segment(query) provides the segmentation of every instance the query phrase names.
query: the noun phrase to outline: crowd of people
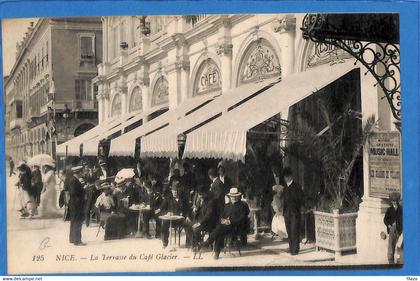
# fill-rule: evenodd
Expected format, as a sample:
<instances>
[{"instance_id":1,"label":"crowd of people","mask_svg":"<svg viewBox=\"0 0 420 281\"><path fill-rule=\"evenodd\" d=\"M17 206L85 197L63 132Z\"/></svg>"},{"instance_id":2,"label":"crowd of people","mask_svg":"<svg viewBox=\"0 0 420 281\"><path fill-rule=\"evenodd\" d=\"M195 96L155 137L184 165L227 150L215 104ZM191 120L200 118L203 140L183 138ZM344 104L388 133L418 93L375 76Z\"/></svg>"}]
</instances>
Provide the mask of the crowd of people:
<instances>
[{"instance_id":1,"label":"crowd of people","mask_svg":"<svg viewBox=\"0 0 420 281\"><path fill-rule=\"evenodd\" d=\"M18 189L17 196L17 201L15 197L15 203L18 207L17 208L21 215L21 219L31 219L36 217L47 218L57 216L57 199L56 180L54 168L54 163L45 163L42 167L42 171L40 165L33 165L31 168L26 162L22 161L17 165L18 175L18 180L16 184ZM11 168L10 177L13 173Z\"/></svg>"},{"instance_id":2,"label":"crowd of people","mask_svg":"<svg viewBox=\"0 0 420 281\"><path fill-rule=\"evenodd\" d=\"M149 239L153 238L149 229L150 221L154 221L154 238L160 238L164 249L168 246L170 227L184 231L186 239L185 245L198 252L211 246L217 260L228 238L241 245L246 245L251 223L250 207L253 203L246 194L242 194L226 174L226 168L220 162L217 168L208 169L208 181L198 180L189 163L185 161L182 166L183 173L177 168L172 169L165 181L156 173L147 173L139 167L121 169L112 177L105 161L99 159L97 167L82 161L81 165L66 168L60 180L63 185L59 200L57 200L57 186L54 163L43 163L42 168L38 165L30 165L24 161L17 164L18 178L16 185L18 189L17 205L22 219L29 219L37 217L46 218L57 216L57 201L60 207L66 206L65 219L70 221L70 230L69 241L75 245L86 245L82 241L82 227L84 222L88 227L93 217L105 231L104 240L120 239L134 235ZM273 212L271 231L281 239L288 241L290 255L299 254L301 240L300 229L305 200L305 196L299 184L293 180L292 172L289 168L277 169L273 167L272 172L274 181L271 207ZM402 210L399 204L399 193L392 193L390 197L390 205L383 219L389 236L388 258L390 263L394 262L395 249L402 240ZM177 216L183 219L172 221L164 219L165 216ZM14 164L12 159L9 164L11 177L14 173Z\"/></svg>"}]
</instances>

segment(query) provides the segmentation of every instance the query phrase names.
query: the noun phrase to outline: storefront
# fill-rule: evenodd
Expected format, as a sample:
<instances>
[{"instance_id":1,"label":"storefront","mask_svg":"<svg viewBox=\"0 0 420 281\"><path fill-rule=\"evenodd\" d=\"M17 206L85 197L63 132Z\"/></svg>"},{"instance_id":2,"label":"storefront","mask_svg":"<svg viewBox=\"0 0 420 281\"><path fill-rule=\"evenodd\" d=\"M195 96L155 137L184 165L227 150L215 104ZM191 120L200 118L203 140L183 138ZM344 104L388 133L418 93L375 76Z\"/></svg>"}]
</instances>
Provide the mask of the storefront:
<instances>
[{"instance_id":1,"label":"storefront","mask_svg":"<svg viewBox=\"0 0 420 281\"><path fill-rule=\"evenodd\" d=\"M317 205L318 195L323 189L323 175L316 162L305 156L299 145L302 141L293 131L301 126L305 120L310 120L319 136L331 133L335 121L325 122L326 113L339 121L343 113L354 121L346 123L346 147L360 137L363 126L373 114L377 121L375 131L396 131L390 107L375 79L363 65L339 48L304 40L300 26L304 15L216 15L200 17L199 21L189 22L187 17L165 17L166 27L154 35L127 38L125 33L111 31L116 22L135 22L133 17L104 18L104 36L127 40L128 48L115 49L115 46L105 46L104 64L99 65L99 76L97 77L100 125L81 136L59 147L62 155L97 155L99 142L104 138L109 140L109 158L128 157L135 159L163 158L202 162L205 168L223 159L236 172L230 176L241 189L251 186L262 194L271 189L271 165L291 166L295 176L312 202L310 208ZM357 222L357 254L371 258L374 263L386 262L386 241L379 239L384 228L382 220L387 201L371 195L370 190L368 151L366 147L356 157L350 178L352 189L361 199ZM156 21L158 17L150 17L151 26ZM321 100L328 104L322 108ZM372 247L385 249L372 251ZM257 170L257 175L248 174ZM163 113L165 107L170 109Z\"/></svg>"}]
</instances>

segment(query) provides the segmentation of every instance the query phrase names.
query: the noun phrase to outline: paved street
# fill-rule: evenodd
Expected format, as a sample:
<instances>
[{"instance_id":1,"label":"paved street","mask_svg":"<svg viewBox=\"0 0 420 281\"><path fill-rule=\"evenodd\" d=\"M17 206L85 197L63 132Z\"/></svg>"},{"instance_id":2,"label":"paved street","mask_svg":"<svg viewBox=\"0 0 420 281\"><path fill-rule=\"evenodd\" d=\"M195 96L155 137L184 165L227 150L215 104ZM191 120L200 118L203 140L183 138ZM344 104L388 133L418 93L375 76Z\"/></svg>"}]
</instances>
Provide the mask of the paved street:
<instances>
[{"instance_id":1,"label":"paved street","mask_svg":"<svg viewBox=\"0 0 420 281\"><path fill-rule=\"evenodd\" d=\"M188 270L192 268L256 266L256 267L279 266L321 266L338 265L338 262L333 261L333 254L325 252L314 252L314 244L302 245L301 253L293 257L289 255L287 242L272 240L268 236L258 241L249 238L249 245L242 250L242 257L236 251L231 254L222 252L219 260L213 260L210 252L202 253L202 259L193 259L193 254L189 249L181 248L174 252L162 249L161 239L148 239L128 238L120 240L103 241L103 229L96 238L98 227L96 223L87 228L83 226L82 234L87 246L75 246L68 243L68 235L69 223L64 221L59 217L55 219L19 219L19 214L13 207L15 192L14 184L16 177L8 178L8 241L9 273L82 272L120 272L165 271ZM185 237L181 237L181 241L185 241Z\"/></svg>"}]
</instances>

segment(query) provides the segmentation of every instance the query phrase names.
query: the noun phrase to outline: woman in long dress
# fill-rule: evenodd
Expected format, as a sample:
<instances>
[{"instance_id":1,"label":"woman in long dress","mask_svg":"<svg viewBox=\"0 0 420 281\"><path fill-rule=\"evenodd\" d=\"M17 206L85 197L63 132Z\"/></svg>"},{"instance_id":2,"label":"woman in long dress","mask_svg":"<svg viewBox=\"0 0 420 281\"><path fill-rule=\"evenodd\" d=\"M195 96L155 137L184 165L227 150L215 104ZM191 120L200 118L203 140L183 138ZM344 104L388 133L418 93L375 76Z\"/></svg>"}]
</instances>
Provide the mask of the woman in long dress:
<instances>
[{"instance_id":1,"label":"woman in long dress","mask_svg":"<svg viewBox=\"0 0 420 281\"><path fill-rule=\"evenodd\" d=\"M19 172L19 179L16 184L18 188L19 202L19 210L21 213L21 218L27 218L25 217L32 218L35 214L36 210L35 195L36 192L32 189L31 180L31 171L29 167L22 161L17 168Z\"/></svg>"},{"instance_id":2,"label":"woman in long dress","mask_svg":"<svg viewBox=\"0 0 420 281\"><path fill-rule=\"evenodd\" d=\"M57 210L57 196L56 183L56 179L53 167L48 165L44 165L43 186L41 193L40 202L40 206L39 210L42 218L54 217L58 215Z\"/></svg>"},{"instance_id":3,"label":"woman in long dress","mask_svg":"<svg viewBox=\"0 0 420 281\"><path fill-rule=\"evenodd\" d=\"M272 222L272 232L273 232L278 235L281 240L285 239L288 237L286 229L285 224L283 213L283 208L284 204L283 199L283 194L284 186L280 185L280 178L279 173L273 171L274 178L275 180L275 184L272 188L275 193L273 197L273 199L272 204L271 204L275 214L273 217Z\"/></svg>"}]
</instances>

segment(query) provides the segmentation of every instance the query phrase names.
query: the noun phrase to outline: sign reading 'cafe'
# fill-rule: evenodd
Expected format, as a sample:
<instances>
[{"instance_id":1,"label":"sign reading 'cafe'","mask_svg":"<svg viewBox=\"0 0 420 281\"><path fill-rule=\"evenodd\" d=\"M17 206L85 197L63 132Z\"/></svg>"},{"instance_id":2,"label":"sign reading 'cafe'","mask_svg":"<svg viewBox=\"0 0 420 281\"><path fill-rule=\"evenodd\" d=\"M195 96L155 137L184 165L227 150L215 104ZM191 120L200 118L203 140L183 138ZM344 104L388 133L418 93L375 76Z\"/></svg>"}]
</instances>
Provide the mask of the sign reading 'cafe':
<instances>
[{"instance_id":1,"label":"sign reading 'cafe'","mask_svg":"<svg viewBox=\"0 0 420 281\"><path fill-rule=\"evenodd\" d=\"M401 192L401 163L400 136L399 132L373 132L369 139L369 167L370 189L370 196L380 198L388 198L390 193L395 192Z\"/></svg>"}]
</instances>

